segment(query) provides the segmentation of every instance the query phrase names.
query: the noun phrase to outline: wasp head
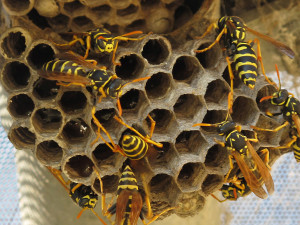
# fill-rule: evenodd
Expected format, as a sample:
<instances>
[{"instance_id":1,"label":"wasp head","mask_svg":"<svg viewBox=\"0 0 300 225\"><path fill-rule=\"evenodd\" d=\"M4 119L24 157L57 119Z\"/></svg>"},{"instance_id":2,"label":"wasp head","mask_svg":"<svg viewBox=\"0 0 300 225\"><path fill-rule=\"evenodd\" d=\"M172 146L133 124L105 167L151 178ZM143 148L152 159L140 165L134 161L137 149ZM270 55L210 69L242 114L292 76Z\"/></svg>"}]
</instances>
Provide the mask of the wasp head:
<instances>
[{"instance_id":1,"label":"wasp head","mask_svg":"<svg viewBox=\"0 0 300 225\"><path fill-rule=\"evenodd\" d=\"M122 93L122 87L124 83L125 82L121 79L119 78L115 78L117 79L112 80L108 86L107 92L108 96L110 96L112 98L117 98L119 94L120 97Z\"/></svg>"},{"instance_id":2,"label":"wasp head","mask_svg":"<svg viewBox=\"0 0 300 225\"><path fill-rule=\"evenodd\" d=\"M102 52L110 53L114 50L115 44L115 40L112 39L112 37L104 37L106 38L101 38L97 39L97 46L99 51Z\"/></svg>"},{"instance_id":3,"label":"wasp head","mask_svg":"<svg viewBox=\"0 0 300 225\"><path fill-rule=\"evenodd\" d=\"M281 89L280 91L276 92L272 95L271 102L274 105L283 105L286 101L289 95L288 91L285 89Z\"/></svg>"},{"instance_id":4,"label":"wasp head","mask_svg":"<svg viewBox=\"0 0 300 225\"><path fill-rule=\"evenodd\" d=\"M224 121L220 123L217 127L217 131L221 136L229 134L229 133L235 129L236 123L232 121Z\"/></svg>"}]
</instances>

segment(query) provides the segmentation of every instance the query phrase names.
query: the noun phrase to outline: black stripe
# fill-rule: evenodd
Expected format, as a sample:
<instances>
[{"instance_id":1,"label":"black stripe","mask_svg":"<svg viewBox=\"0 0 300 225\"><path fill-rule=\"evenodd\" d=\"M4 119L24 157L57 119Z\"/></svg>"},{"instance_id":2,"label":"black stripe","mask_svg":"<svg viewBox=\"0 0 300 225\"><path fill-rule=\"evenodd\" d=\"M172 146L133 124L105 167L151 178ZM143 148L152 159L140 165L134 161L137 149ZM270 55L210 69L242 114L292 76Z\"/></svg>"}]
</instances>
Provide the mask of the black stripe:
<instances>
[{"instance_id":1,"label":"black stripe","mask_svg":"<svg viewBox=\"0 0 300 225\"><path fill-rule=\"evenodd\" d=\"M255 71L257 74L257 68L253 67L255 66L249 65L243 65L239 67L238 70L238 74L242 71L248 71L246 70Z\"/></svg>"},{"instance_id":2,"label":"black stripe","mask_svg":"<svg viewBox=\"0 0 300 225\"><path fill-rule=\"evenodd\" d=\"M241 56L235 59L235 61L236 65L238 62L242 62L243 63L248 62L257 64L257 59L253 57L249 56Z\"/></svg>"}]
</instances>

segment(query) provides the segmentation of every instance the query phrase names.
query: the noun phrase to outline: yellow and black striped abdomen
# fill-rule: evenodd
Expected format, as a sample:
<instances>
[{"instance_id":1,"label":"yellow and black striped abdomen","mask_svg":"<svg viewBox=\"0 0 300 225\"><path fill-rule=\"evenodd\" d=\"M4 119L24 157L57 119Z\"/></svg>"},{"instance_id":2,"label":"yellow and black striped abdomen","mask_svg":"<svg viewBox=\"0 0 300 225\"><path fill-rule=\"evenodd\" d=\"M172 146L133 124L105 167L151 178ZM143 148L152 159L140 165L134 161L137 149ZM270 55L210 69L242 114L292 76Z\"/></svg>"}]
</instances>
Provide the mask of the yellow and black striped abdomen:
<instances>
[{"instance_id":1,"label":"yellow and black striped abdomen","mask_svg":"<svg viewBox=\"0 0 300 225\"><path fill-rule=\"evenodd\" d=\"M62 60L56 59L58 60L54 60L50 61L43 65L42 69L43 71L51 73L52 72L62 73L68 75L77 75L85 77L87 76L88 72L86 69L76 63L72 62L73 61Z\"/></svg>"},{"instance_id":2,"label":"yellow and black striped abdomen","mask_svg":"<svg viewBox=\"0 0 300 225\"><path fill-rule=\"evenodd\" d=\"M117 191L117 195L119 195L123 190L134 191L138 191L138 188L137 181L133 172L130 167L130 166L127 165L123 171L121 177L119 181L119 183Z\"/></svg>"},{"instance_id":3,"label":"yellow and black striped abdomen","mask_svg":"<svg viewBox=\"0 0 300 225\"><path fill-rule=\"evenodd\" d=\"M233 58L235 66L235 70L238 75L243 82L250 88L253 89L255 85L257 74L257 58L255 53L251 45L245 42L241 42L243 43L238 43L236 51Z\"/></svg>"},{"instance_id":4,"label":"yellow and black striped abdomen","mask_svg":"<svg viewBox=\"0 0 300 225\"><path fill-rule=\"evenodd\" d=\"M300 162L300 139L298 136L296 140L292 145L293 151L294 152L294 156L297 162Z\"/></svg>"},{"instance_id":5,"label":"yellow and black striped abdomen","mask_svg":"<svg viewBox=\"0 0 300 225\"><path fill-rule=\"evenodd\" d=\"M138 160L144 157L148 150L148 145L143 139L138 136L132 135L124 135L121 142L121 146L125 155L129 158L133 160Z\"/></svg>"}]
</instances>

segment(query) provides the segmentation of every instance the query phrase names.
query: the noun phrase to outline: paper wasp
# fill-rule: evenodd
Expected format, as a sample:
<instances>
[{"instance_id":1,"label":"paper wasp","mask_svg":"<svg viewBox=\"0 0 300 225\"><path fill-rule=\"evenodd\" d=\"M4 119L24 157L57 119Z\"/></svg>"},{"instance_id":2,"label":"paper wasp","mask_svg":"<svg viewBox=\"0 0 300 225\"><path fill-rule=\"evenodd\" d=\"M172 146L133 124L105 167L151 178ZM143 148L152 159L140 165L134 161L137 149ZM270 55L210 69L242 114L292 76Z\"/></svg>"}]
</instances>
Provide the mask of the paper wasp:
<instances>
[{"instance_id":1,"label":"paper wasp","mask_svg":"<svg viewBox=\"0 0 300 225\"><path fill-rule=\"evenodd\" d=\"M244 197L250 194L252 192L251 191L245 179L239 170L236 175L235 175L228 181L226 181L230 184L224 184L221 188L220 190L224 198L225 199L221 200L213 194L211 194L211 196L220 202L223 202L227 200L235 201L240 197ZM268 166L269 158L269 153L268 149L263 149L258 152L258 154L268 168L271 169L269 165ZM258 179L261 183L262 177Z\"/></svg>"},{"instance_id":2,"label":"paper wasp","mask_svg":"<svg viewBox=\"0 0 300 225\"><path fill-rule=\"evenodd\" d=\"M234 77L233 72L231 66L231 60L234 64L235 71L240 78L249 88L253 89L255 85L257 74L258 64L258 60L260 63L262 72L266 80L271 84L273 84L268 78L265 73L262 60L259 41L256 37L256 39L245 42L246 35L246 31L248 31L264 40L269 42L272 44L282 52L291 58L294 58L295 54L292 49L291 49L283 43L279 42L268 36L260 33L250 28L246 25L242 19L236 16L224 16L219 19L217 23L214 23L209 26L204 34L200 38L205 37L214 27L218 35L215 41L211 45L206 48L199 50L194 51L200 53L204 52L210 49L217 43L222 39L222 41L226 50L226 60L228 64L228 69L231 82L231 90L228 99L229 104L228 105L229 112L231 113L232 109L233 93L233 81ZM257 58L253 47L254 43L257 43Z\"/></svg>"},{"instance_id":3,"label":"paper wasp","mask_svg":"<svg viewBox=\"0 0 300 225\"><path fill-rule=\"evenodd\" d=\"M229 158L230 166L230 170L225 177L225 184L227 181L227 179L230 173L233 168L233 163L232 158L234 158L246 181L248 186L254 194L261 198L266 198L267 194L263 188L262 183L259 179L261 177L266 187L270 196L274 190L274 185L273 180L266 166L256 152L254 148L250 143L250 141L254 142L258 142L258 138L248 138L241 134L241 127L237 125L232 121L227 121L229 114L228 112L227 118L222 122L215 124L210 124L202 123L192 125L194 126L212 126L217 128L218 135L225 136L225 143L218 140L214 140L223 147L226 147L230 153Z\"/></svg>"},{"instance_id":4,"label":"paper wasp","mask_svg":"<svg viewBox=\"0 0 300 225\"><path fill-rule=\"evenodd\" d=\"M92 211L101 222L105 225L107 225L106 224L100 216L96 213L94 209L97 203L98 199L98 195L92 190L90 186L87 186L73 182L68 181L67 183L61 175L61 171L54 168L48 167L47 166L48 169L58 181L59 181L69 194L72 199L78 206L82 208L82 210L78 213L77 218L78 219L79 219L83 212L88 209ZM100 176L99 177L100 183L102 183Z\"/></svg>"},{"instance_id":5,"label":"paper wasp","mask_svg":"<svg viewBox=\"0 0 300 225\"><path fill-rule=\"evenodd\" d=\"M117 65L121 65L120 64L115 62L115 56L119 41L138 41L144 39L147 35L137 38L131 38L127 36L129 36L144 33L141 31L135 31L119 36L113 36L110 31L104 28L98 28L87 32L77 33L66 33L69 34L73 34L74 36L72 41L66 44L60 44L54 43L56 46L61 47L70 47L74 45L78 42L79 42L81 46L85 51L85 55L82 57L85 59L87 58L90 50L91 50L96 53L103 53L110 54L112 51L112 60L113 64Z\"/></svg>"},{"instance_id":6,"label":"paper wasp","mask_svg":"<svg viewBox=\"0 0 300 225\"><path fill-rule=\"evenodd\" d=\"M270 129L260 128L254 126L250 126L254 129L262 131L267 131L276 132L286 126L290 124L292 129L291 132L292 140L284 146L276 147L276 149L287 148L292 147L296 161L300 163L300 117L299 119L300 111L300 104L299 100L295 98L293 94L289 93L286 89L281 89L281 84L279 71L277 65L275 64L278 79L279 83L278 91L271 96L266 96L260 99L260 102L271 99L271 104L277 106L281 106L281 112L273 114L267 111L267 115L272 116L282 115L286 121L280 126L274 129Z\"/></svg>"},{"instance_id":7,"label":"paper wasp","mask_svg":"<svg viewBox=\"0 0 300 225\"><path fill-rule=\"evenodd\" d=\"M101 201L104 203L103 209L104 213L109 219L114 214L116 214L115 223L112 224L119 225L136 225L139 217L140 217L144 225L148 225L156 220L160 216L165 213L174 208L168 208L159 214L155 216L152 215L152 211L150 203L149 195L148 194L150 190L145 190L146 195L145 200L147 207L147 212L143 207L143 199L138 187L136 178L134 173L129 165L127 165L122 172L117 191L117 198L116 203L109 205L106 210L105 200ZM149 219L149 223L146 223L144 217ZM148 189L147 185L144 185L146 189Z\"/></svg>"}]
</instances>

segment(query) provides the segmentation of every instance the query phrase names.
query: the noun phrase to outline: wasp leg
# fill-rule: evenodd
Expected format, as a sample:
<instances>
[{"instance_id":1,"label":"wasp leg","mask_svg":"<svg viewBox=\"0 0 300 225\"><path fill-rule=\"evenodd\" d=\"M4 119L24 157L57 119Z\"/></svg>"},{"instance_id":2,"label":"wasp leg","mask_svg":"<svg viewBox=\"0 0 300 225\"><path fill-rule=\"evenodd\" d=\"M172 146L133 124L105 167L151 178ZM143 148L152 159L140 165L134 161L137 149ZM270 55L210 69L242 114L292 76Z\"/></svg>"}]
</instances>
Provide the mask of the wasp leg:
<instances>
[{"instance_id":1,"label":"wasp leg","mask_svg":"<svg viewBox=\"0 0 300 225\"><path fill-rule=\"evenodd\" d=\"M285 127L290 124L289 123L287 120L286 122L285 122L281 125L274 129L269 129L261 128L254 126L250 126L251 128L256 130L263 131L276 132Z\"/></svg>"},{"instance_id":2,"label":"wasp leg","mask_svg":"<svg viewBox=\"0 0 300 225\"><path fill-rule=\"evenodd\" d=\"M105 223L103 219L97 214L93 208L89 209L94 213L97 218L101 221L103 225L107 225L107 223Z\"/></svg>"},{"instance_id":3,"label":"wasp leg","mask_svg":"<svg viewBox=\"0 0 300 225\"><path fill-rule=\"evenodd\" d=\"M116 52L118 45L118 40L116 40L116 42L115 46L113 50L112 59L113 64L117 66L121 66L121 63L119 63L115 62L115 58Z\"/></svg>"},{"instance_id":4,"label":"wasp leg","mask_svg":"<svg viewBox=\"0 0 300 225\"><path fill-rule=\"evenodd\" d=\"M171 207L169 208L168 208L164 210L160 213L157 215L151 218L151 220L147 223L145 224L148 225L152 223L162 215L167 212L173 209L175 209L175 207Z\"/></svg>"},{"instance_id":5,"label":"wasp leg","mask_svg":"<svg viewBox=\"0 0 300 225\"><path fill-rule=\"evenodd\" d=\"M84 88L86 87L84 84L80 83L74 83L76 82L69 83L65 84L67 83L57 82L56 85L58 85L68 87L72 85L75 85L80 86Z\"/></svg>"},{"instance_id":6,"label":"wasp leg","mask_svg":"<svg viewBox=\"0 0 300 225\"><path fill-rule=\"evenodd\" d=\"M264 150L263 148L260 152L261 155L262 153L263 161L269 170L271 170L271 166L270 168L269 163L270 158L269 155L269 151L266 147Z\"/></svg>"},{"instance_id":7,"label":"wasp leg","mask_svg":"<svg viewBox=\"0 0 300 225\"><path fill-rule=\"evenodd\" d=\"M46 166L47 168L53 175L62 185L67 191L68 193L69 191L68 184L69 183L65 181L61 174L61 171L57 170L57 169Z\"/></svg>"},{"instance_id":8,"label":"wasp leg","mask_svg":"<svg viewBox=\"0 0 300 225\"><path fill-rule=\"evenodd\" d=\"M79 183L75 185L71 190L72 193L74 193L78 188L82 186L83 185Z\"/></svg>"},{"instance_id":9,"label":"wasp leg","mask_svg":"<svg viewBox=\"0 0 300 225\"><path fill-rule=\"evenodd\" d=\"M229 159L230 169L226 175L224 181L224 183L227 183L228 178L233 168L234 168L233 163L232 161L233 157L232 155L229 155Z\"/></svg>"},{"instance_id":10,"label":"wasp leg","mask_svg":"<svg viewBox=\"0 0 300 225\"><path fill-rule=\"evenodd\" d=\"M69 43L63 44L58 44L52 41L51 41L55 46L60 47L70 47L74 45L78 42L80 42L81 45L84 45L84 42L82 38L78 38L75 34L73 37L74 40L70 41Z\"/></svg>"},{"instance_id":11,"label":"wasp leg","mask_svg":"<svg viewBox=\"0 0 300 225\"><path fill-rule=\"evenodd\" d=\"M269 148L273 150L274 149L283 149L290 148L295 141L297 140L297 136L293 136L292 140L285 145L283 146L275 147Z\"/></svg>"},{"instance_id":12,"label":"wasp leg","mask_svg":"<svg viewBox=\"0 0 300 225\"><path fill-rule=\"evenodd\" d=\"M155 127L156 123L150 115L148 115L149 120L150 118L151 125L149 137L150 139L152 137Z\"/></svg>"},{"instance_id":13,"label":"wasp leg","mask_svg":"<svg viewBox=\"0 0 300 225\"><path fill-rule=\"evenodd\" d=\"M86 39L86 50L85 54L83 58L86 59L88 57L89 51L91 47L91 36L88 35Z\"/></svg>"},{"instance_id":14,"label":"wasp leg","mask_svg":"<svg viewBox=\"0 0 300 225\"><path fill-rule=\"evenodd\" d=\"M224 27L221 33L220 31L220 33L217 37L215 41L209 46L206 48L200 50L196 50L193 52L200 53L207 51L212 48L215 44L219 42L222 36L222 35L227 33L227 29L225 28Z\"/></svg>"},{"instance_id":15,"label":"wasp leg","mask_svg":"<svg viewBox=\"0 0 300 225\"><path fill-rule=\"evenodd\" d=\"M230 59L227 55L226 60L228 65L228 69L230 80L230 93L228 95L228 109L230 115L232 113L233 97L233 84L234 76L231 65Z\"/></svg>"},{"instance_id":16,"label":"wasp leg","mask_svg":"<svg viewBox=\"0 0 300 225\"><path fill-rule=\"evenodd\" d=\"M94 170L97 175L98 178L100 183L100 187L101 199L101 203L102 211L103 213L105 208L106 210L105 200L105 196L103 190L103 184L100 174L96 168L94 166Z\"/></svg>"},{"instance_id":17,"label":"wasp leg","mask_svg":"<svg viewBox=\"0 0 300 225\"><path fill-rule=\"evenodd\" d=\"M219 202L221 203L226 201L228 199L221 200L213 194L210 194L211 196Z\"/></svg>"},{"instance_id":18,"label":"wasp leg","mask_svg":"<svg viewBox=\"0 0 300 225\"><path fill-rule=\"evenodd\" d=\"M216 23L212 23L212 25L211 23L207 29L204 34L199 37L195 37L196 39L200 39L204 38L214 27L216 30L217 26Z\"/></svg>"},{"instance_id":19,"label":"wasp leg","mask_svg":"<svg viewBox=\"0 0 300 225\"><path fill-rule=\"evenodd\" d=\"M225 147L225 143L216 139L214 139L215 142L223 147Z\"/></svg>"},{"instance_id":20,"label":"wasp leg","mask_svg":"<svg viewBox=\"0 0 300 225\"><path fill-rule=\"evenodd\" d=\"M133 35L136 34L141 34L144 32L140 31L135 31L119 36L117 36L114 38L113 39L125 41L131 40L129 41L137 41L141 40L145 38L151 34L153 33L151 32L150 32L147 34L141 37L135 38L128 38L127 36Z\"/></svg>"}]
</instances>

